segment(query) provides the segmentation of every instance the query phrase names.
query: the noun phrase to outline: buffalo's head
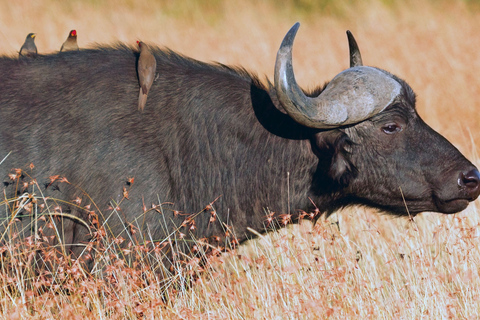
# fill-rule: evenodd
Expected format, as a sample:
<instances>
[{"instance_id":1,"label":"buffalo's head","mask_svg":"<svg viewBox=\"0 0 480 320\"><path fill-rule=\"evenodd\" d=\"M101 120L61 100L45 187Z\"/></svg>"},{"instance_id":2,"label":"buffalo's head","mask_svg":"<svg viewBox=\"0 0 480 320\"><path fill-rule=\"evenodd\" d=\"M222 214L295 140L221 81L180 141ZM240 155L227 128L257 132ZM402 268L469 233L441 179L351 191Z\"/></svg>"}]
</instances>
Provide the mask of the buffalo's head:
<instances>
[{"instance_id":1,"label":"buffalo's head","mask_svg":"<svg viewBox=\"0 0 480 320\"><path fill-rule=\"evenodd\" d=\"M350 50L350 68L340 73L318 94L307 95L296 83L292 65L292 45L299 25L297 22L286 35L278 52L275 70L275 87L278 99L289 116L302 125L314 129L312 137L312 149L319 159L317 171L314 175L311 192L313 196L322 197L322 203L327 203L328 211L350 204L362 204L377 208L399 215L414 214L424 211L434 211L444 213L454 213L465 209L469 202L476 199L480 192L480 174L476 167L442 136L429 127L419 116L415 108L415 94L406 82L384 70L363 65L359 49L351 33L347 32Z\"/></svg>"}]
</instances>

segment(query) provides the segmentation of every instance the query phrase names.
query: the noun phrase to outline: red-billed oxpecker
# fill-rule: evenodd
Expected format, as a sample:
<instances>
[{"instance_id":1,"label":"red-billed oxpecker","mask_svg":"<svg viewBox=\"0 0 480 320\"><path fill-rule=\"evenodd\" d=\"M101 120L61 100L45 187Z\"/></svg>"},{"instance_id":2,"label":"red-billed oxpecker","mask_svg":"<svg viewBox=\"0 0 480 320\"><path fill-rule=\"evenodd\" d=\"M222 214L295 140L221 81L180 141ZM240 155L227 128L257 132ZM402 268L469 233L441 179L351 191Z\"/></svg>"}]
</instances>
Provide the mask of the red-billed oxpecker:
<instances>
[{"instance_id":1,"label":"red-billed oxpecker","mask_svg":"<svg viewBox=\"0 0 480 320\"><path fill-rule=\"evenodd\" d=\"M71 30L66 40L62 45L60 51L60 52L71 51L78 51L79 49L77 42L77 34L76 30Z\"/></svg>"},{"instance_id":2,"label":"red-billed oxpecker","mask_svg":"<svg viewBox=\"0 0 480 320\"><path fill-rule=\"evenodd\" d=\"M143 111L147 100L147 96L155 78L156 68L157 63L155 58L150 49L148 45L140 41L137 41L140 51L140 55L138 61L138 65L137 69L140 88L139 92L138 105L138 110Z\"/></svg>"}]
</instances>

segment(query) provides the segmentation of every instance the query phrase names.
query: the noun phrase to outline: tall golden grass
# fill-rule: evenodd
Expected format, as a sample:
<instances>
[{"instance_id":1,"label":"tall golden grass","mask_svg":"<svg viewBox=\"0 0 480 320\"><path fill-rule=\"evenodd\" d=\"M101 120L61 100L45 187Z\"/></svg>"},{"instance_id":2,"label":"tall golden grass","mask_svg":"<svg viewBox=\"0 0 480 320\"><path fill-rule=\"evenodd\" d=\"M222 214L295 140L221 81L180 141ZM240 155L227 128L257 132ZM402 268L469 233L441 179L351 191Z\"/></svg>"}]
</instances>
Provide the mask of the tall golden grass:
<instances>
[{"instance_id":1,"label":"tall golden grass","mask_svg":"<svg viewBox=\"0 0 480 320\"><path fill-rule=\"evenodd\" d=\"M49 269L47 264L30 269L31 253L41 250L47 257L50 251L34 239L20 246L13 243L1 249L3 256L0 278L0 317L6 319L42 318L101 319L148 318L163 319L318 319L373 318L400 319L479 318L480 285L479 218L475 203L462 213L451 216L429 213L421 214L413 220L392 218L364 209L344 210L313 226L307 222L263 236L223 255L211 259L206 267L193 260L166 285L153 271L156 259L154 250L133 246L119 256L112 239L98 238L100 257L104 264L104 271L89 276L68 256L55 255L55 259L64 259L62 269ZM36 32L38 52L47 53L58 51L70 29L77 29L79 45L85 47L118 41L134 44L137 39L164 46L201 60L240 65L271 78L277 49L286 31L298 20L302 23L294 47L294 65L298 81L306 88L324 83L348 66L348 51L345 30L352 30L359 44L365 64L381 67L407 80L418 94L418 111L427 122L451 141L478 166L476 147L480 141L478 108L480 61L478 54L480 46L480 10L468 1L331 1L285 0L280 2L247 0L242 2L213 0L201 2L193 1L82 1L0 1L0 54L16 55L28 32ZM128 255L145 254L138 265L129 264Z\"/></svg>"}]
</instances>

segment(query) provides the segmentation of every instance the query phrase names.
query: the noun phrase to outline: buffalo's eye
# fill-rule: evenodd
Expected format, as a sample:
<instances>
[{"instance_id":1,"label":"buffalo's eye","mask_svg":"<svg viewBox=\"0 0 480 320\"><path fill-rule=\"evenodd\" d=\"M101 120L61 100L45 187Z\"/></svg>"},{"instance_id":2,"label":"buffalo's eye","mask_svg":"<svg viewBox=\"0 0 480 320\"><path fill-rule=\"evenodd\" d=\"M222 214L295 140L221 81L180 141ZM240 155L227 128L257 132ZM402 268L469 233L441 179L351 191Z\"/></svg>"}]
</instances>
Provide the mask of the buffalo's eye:
<instances>
[{"instance_id":1,"label":"buffalo's eye","mask_svg":"<svg viewBox=\"0 0 480 320\"><path fill-rule=\"evenodd\" d=\"M382 131L387 134L393 134L402 130L402 129L403 128L395 123L391 123L382 127Z\"/></svg>"}]
</instances>

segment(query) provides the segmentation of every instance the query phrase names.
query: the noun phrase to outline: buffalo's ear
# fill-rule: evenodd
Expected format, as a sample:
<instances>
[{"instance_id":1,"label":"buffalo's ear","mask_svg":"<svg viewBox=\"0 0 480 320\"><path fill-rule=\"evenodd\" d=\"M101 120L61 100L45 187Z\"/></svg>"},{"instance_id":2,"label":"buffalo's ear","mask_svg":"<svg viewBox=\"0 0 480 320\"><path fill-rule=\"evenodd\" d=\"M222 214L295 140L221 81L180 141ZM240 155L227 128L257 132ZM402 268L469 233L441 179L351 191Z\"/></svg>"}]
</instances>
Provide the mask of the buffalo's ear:
<instances>
[{"instance_id":1,"label":"buffalo's ear","mask_svg":"<svg viewBox=\"0 0 480 320\"><path fill-rule=\"evenodd\" d=\"M323 168L330 179L342 185L347 185L350 181L356 175L357 171L355 167L350 160L350 155L351 147L353 143L348 136L342 130L335 129L316 133L313 138L312 145L313 150L319 159L319 163Z\"/></svg>"}]
</instances>

